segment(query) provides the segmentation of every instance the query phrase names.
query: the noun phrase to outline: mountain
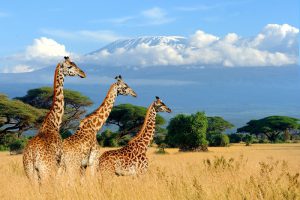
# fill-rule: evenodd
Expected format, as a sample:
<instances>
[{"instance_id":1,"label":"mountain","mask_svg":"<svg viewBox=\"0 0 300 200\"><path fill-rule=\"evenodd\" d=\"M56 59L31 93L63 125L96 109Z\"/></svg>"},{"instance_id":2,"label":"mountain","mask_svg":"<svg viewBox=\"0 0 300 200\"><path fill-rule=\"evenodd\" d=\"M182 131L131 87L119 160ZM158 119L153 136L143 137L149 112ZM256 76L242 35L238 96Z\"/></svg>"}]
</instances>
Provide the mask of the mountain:
<instances>
[{"instance_id":1,"label":"mountain","mask_svg":"<svg viewBox=\"0 0 300 200\"><path fill-rule=\"evenodd\" d=\"M130 103L143 106L148 106L153 100L155 96L160 96L164 101L173 111L171 114L162 114L168 119L179 113L193 113L199 111L205 111L208 116L221 116L230 121L238 127L245 124L247 121L264 117L271 115L286 115L300 118L300 71L299 66L273 67L205 67L196 65L194 66L161 66L136 68L112 66L100 64L101 59L97 65L97 62L91 63L84 61L76 63L86 72L88 78L82 79L75 77L67 77L65 81L65 87L80 91L85 95L90 97L95 103L91 110L98 106L102 101L111 83L113 84L115 76L121 74L126 82L137 92L139 98L122 97L118 97L116 104L125 103ZM27 90L43 86L52 86L53 82L53 74L56 62L52 66L28 73L8 74L0 74L0 93L4 93L11 97L21 96L25 95ZM155 46L171 46L180 50L191 47L187 38L176 36L160 36L156 37L141 37L133 39L118 40L87 55L92 55L103 51L114 52L120 49L127 51L134 49L140 45Z\"/></svg>"},{"instance_id":2,"label":"mountain","mask_svg":"<svg viewBox=\"0 0 300 200\"><path fill-rule=\"evenodd\" d=\"M182 49L187 47L188 45L188 39L184 37L180 36L146 36L142 37L139 37L131 39L128 39L118 40L107 45L97 50L90 53L88 54L96 54L101 51L105 50L111 53L115 52L118 49L122 48L128 51L129 50L133 49L140 45L145 44L149 46L165 45L174 47L174 48L178 49Z\"/></svg>"}]
</instances>

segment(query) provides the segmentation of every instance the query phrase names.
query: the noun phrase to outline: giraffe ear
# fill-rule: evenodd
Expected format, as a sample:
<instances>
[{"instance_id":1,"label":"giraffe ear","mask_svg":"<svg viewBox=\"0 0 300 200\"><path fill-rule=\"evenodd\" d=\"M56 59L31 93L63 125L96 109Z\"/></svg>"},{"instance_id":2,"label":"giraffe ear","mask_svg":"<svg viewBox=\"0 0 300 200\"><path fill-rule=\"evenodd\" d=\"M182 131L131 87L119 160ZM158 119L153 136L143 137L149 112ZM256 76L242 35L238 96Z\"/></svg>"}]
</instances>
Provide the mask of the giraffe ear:
<instances>
[{"instance_id":1,"label":"giraffe ear","mask_svg":"<svg viewBox=\"0 0 300 200\"><path fill-rule=\"evenodd\" d=\"M157 95L156 98L156 100L159 100L160 99Z\"/></svg>"},{"instance_id":2,"label":"giraffe ear","mask_svg":"<svg viewBox=\"0 0 300 200\"><path fill-rule=\"evenodd\" d=\"M123 76L119 75L119 79L122 79L122 77Z\"/></svg>"}]
</instances>

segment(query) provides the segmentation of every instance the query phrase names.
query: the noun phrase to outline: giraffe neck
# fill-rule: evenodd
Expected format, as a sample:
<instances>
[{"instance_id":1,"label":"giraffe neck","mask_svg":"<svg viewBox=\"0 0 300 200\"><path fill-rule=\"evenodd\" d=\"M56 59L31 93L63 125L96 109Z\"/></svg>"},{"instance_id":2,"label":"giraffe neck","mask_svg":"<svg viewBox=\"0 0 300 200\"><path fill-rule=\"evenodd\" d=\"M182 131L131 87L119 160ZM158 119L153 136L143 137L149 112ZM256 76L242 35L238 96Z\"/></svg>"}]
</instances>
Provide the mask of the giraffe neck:
<instances>
[{"instance_id":1,"label":"giraffe neck","mask_svg":"<svg viewBox=\"0 0 300 200\"><path fill-rule=\"evenodd\" d=\"M60 64L58 64L55 71L54 80L54 84L53 89L54 91L52 105L49 112L44 120L42 125L42 129L53 130L59 134L59 129L62 122L62 118L64 113L64 95L63 91L64 77ZM50 131L45 131L48 132Z\"/></svg>"},{"instance_id":2,"label":"giraffe neck","mask_svg":"<svg viewBox=\"0 0 300 200\"><path fill-rule=\"evenodd\" d=\"M105 98L102 103L94 112L84 119L82 121L80 124L80 130L90 130L87 128L91 128L94 130L90 133L93 133L93 135L96 135L106 121L113 107L115 100L117 96L117 85L115 84L113 84L110 88Z\"/></svg>"},{"instance_id":3,"label":"giraffe neck","mask_svg":"<svg viewBox=\"0 0 300 200\"><path fill-rule=\"evenodd\" d=\"M129 142L129 144L133 144L135 146L141 151L146 152L147 149L153 139L155 131L156 115L157 114L154 107L154 103L153 103L148 107L146 115L142 128L138 134Z\"/></svg>"}]
</instances>

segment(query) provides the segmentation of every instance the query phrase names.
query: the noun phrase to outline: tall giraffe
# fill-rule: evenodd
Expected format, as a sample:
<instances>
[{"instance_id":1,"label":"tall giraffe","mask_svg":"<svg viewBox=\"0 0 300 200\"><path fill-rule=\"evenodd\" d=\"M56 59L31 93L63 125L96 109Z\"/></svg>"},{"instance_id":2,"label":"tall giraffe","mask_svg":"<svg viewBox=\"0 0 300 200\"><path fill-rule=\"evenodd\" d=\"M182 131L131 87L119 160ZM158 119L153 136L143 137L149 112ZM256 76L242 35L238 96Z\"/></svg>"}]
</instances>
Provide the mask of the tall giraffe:
<instances>
[{"instance_id":1,"label":"tall giraffe","mask_svg":"<svg viewBox=\"0 0 300 200\"><path fill-rule=\"evenodd\" d=\"M124 176L127 175L132 175L141 174L147 171L148 165L148 160L146 154L148 147L153 139L155 131L156 116L157 112L166 112L170 113L171 111L160 99L158 96L156 99L148 108L144 122L142 127L138 134L130 141L129 141L127 145L120 149L116 150L106 151L99 157L97 171L101 173L113 173Z\"/></svg>"},{"instance_id":2,"label":"tall giraffe","mask_svg":"<svg viewBox=\"0 0 300 200\"><path fill-rule=\"evenodd\" d=\"M86 77L85 73L73 62L71 61L69 57L64 57L63 61L57 64L54 76L54 89L53 100L52 105L41 126L36 136L35 136L30 140L25 148L23 156L23 164L27 177L31 180L40 183L55 175L60 164L61 157L62 143L61 137L59 131L63 116L64 112L64 96L63 92L64 76L73 76L77 75L82 78Z\"/></svg>"},{"instance_id":3,"label":"tall giraffe","mask_svg":"<svg viewBox=\"0 0 300 200\"><path fill-rule=\"evenodd\" d=\"M115 100L118 95L130 95L136 97L136 93L123 81L121 76L116 76L117 82L112 84L105 98L100 106L91 114L81 121L78 129L75 134L69 137L63 141L62 169L66 171L67 175L73 176L84 172L87 166L91 167L92 174L96 168L95 161L98 156L98 143L96 137L98 132L106 121L111 111L114 104Z\"/></svg>"}]
</instances>

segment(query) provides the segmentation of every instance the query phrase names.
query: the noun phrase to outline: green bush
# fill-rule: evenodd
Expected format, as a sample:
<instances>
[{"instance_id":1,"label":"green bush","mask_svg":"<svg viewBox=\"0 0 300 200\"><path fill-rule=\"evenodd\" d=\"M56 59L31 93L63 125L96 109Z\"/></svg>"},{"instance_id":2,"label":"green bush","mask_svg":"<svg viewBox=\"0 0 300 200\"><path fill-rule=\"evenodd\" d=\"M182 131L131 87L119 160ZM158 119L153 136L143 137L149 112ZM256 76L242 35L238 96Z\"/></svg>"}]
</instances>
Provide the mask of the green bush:
<instances>
[{"instance_id":1,"label":"green bush","mask_svg":"<svg viewBox=\"0 0 300 200\"><path fill-rule=\"evenodd\" d=\"M4 145L0 145L0 151L8 151L9 150L8 147L7 147Z\"/></svg>"},{"instance_id":2,"label":"green bush","mask_svg":"<svg viewBox=\"0 0 300 200\"><path fill-rule=\"evenodd\" d=\"M247 134L245 134L244 139L244 140L246 144L246 146L249 146L253 143L254 139L253 135Z\"/></svg>"},{"instance_id":3,"label":"green bush","mask_svg":"<svg viewBox=\"0 0 300 200\"><path fill-rule=\"evenodd\" d=\"M209 140L209 145L212 146L218 146L222 147L229 146L230 141L228 136L227 134L219 133L214 133L216 134L211 134L208 140Z\"/></svg>"},{"instance_id":4,"label":"green bush","mask_svg":"<svg viewBox=\"0 0 300 200\"><path fill-rule=\"evenodd\" d=\"M239 133L233 133L228 135L230 140L230 143L239 143L243 141L244 135L245 134Z\"/></svg>"},{"instance_id":5,"label":"green bush","mask_svg":"<svg viewBox=\"0 0 300 200\"><path fill-rule=\"evenodd\" d=\"M9 150L11 154L21 154L23 151L26 145L26 141L20 139L16 139L16 140L9 144Z\"/></svg>"}]
</instances>

